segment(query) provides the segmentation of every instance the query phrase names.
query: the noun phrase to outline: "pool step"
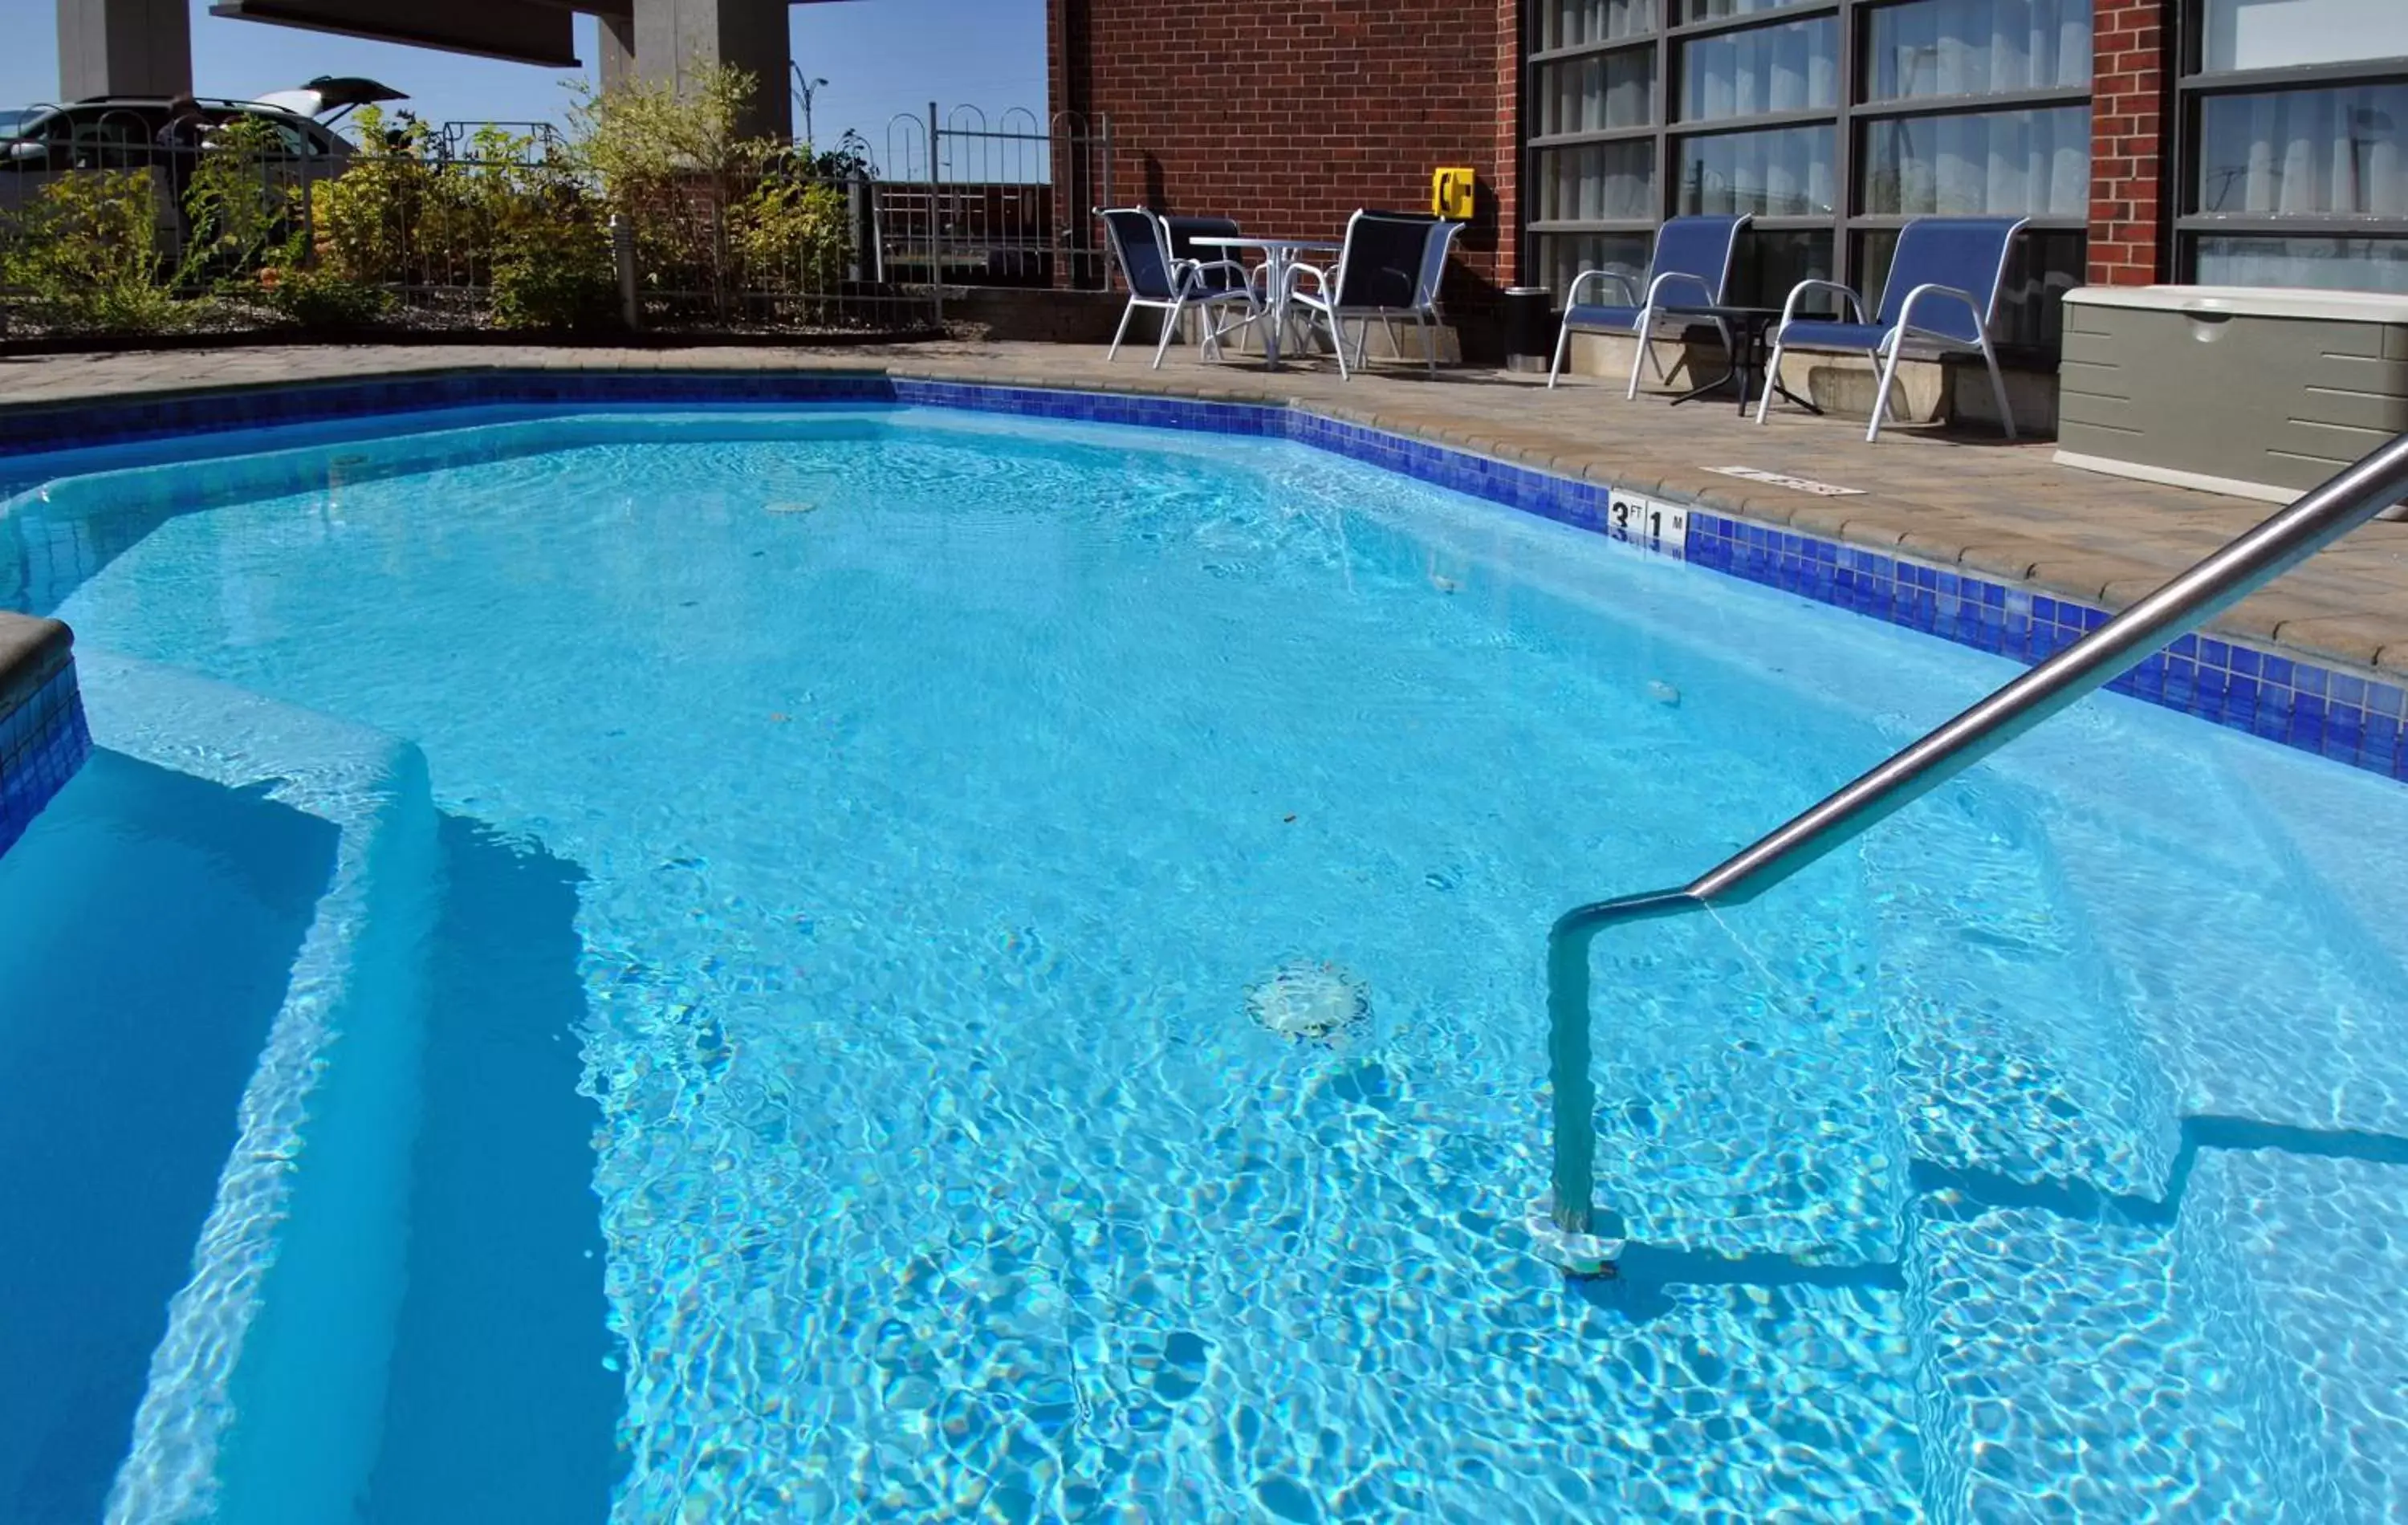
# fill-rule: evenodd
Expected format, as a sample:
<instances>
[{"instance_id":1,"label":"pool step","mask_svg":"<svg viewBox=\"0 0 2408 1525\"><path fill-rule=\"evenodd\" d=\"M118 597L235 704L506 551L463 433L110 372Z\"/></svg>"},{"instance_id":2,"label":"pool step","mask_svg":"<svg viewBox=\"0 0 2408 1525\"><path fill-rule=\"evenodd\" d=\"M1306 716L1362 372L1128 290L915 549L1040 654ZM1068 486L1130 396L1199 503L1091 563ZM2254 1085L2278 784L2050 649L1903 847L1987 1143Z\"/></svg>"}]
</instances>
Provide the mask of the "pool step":
<instances>
[{"instance_id":1,"label":"pool step","mask_svg":"<svg viewBox=\"0 0 2408 1525\"><path fill-rule=\"evenodd\" d=\"M114 1523L208 1518L227 1525L301 1525L349 1518L373 1461L403 1280L409 1145L417 1109L423 958L437 894L434 807L423 756L412 743L150 663L89 652L80 658L97 744L237 791L252 791L334 828L333 861L239 1106L239 1136L224 1165L186 1285L172 1300L106 1515Z\"/></svg>"},{"instance_id":2,"label":"pool step","mask_svg":"<svg viewBox=\"0 0 2408 1525\"><path fill-rule=\"evenodd\" d=\"M1895 1086L1912 1156L1919 1163L2022 1182L2073 1182L2112 1196L2159 1196L2179 1146L2176 1101L2162 1074L2145 1058L2077 911L2069 907L2052 844L2021 790L1986 779L1979 790L1955 785L1927 799L1909 824L1869 833L1860 845L1877 927L1875 985L1895 1056Z\"/></svg>"},{"instance_id":3,"label":"pool step","mask_svg":"<svg viewBox=\"0 0 2408 1525\"><path fill-rule=\"evenodd\" d=\"M2112 1213L2086 1220L2035 1206L1986 1203L1952 1191L1921 1197L1908 1273L1926 1395L1926 1503L1934 1520L2218 1518L2302 1522L2358 1517L2341 1515L2329 1450L2315 1441L2308 1396L2287 1376L2252 1285L2254 1269L2228 1230L2234 1210L2214 1162L2190 1182L2184 1212L2166 1222L2145 1222Z\"/></svg>"},{"instance_id":4,"label":"pool step","mask_svg":"<svg viewBox=\"0 0 2408 1525\"><path fill-rule=\"evenodd\" d=\"M2408 1519L2408 1141L2333 1140L2336 1148L2358 1148L2382 1158L2321 1157L2285 1150L2227 1150L2202 1154L2193 1195L2211 1196L2222 1212L2221 1232L2264 1313L2279 1381L2297 1397L2299 1440L2330 1464L2332 1502L2323 1519Z\"/></svg>"},{"instance_id":5,"label":"pool step","mask_svg":"<svg viewBox=\"0 0 2408 1525\"><path fill-rule=\"evenodd\" d=\"M1631 1242L1728 1264L1785 1259L1814 1267L1897 1265L1910 1166L1898 1101L1884 1079L1893 1072L1890 1039L1870 975L1874 957L1854 862L1836 858L1801 876L1795 897L1714 914L1676 917L1612 930L1593 946L1593 1037L1598 1101L1597 1201L1621 1215L1620 1230Z\"/></svg>"}]
</instances>

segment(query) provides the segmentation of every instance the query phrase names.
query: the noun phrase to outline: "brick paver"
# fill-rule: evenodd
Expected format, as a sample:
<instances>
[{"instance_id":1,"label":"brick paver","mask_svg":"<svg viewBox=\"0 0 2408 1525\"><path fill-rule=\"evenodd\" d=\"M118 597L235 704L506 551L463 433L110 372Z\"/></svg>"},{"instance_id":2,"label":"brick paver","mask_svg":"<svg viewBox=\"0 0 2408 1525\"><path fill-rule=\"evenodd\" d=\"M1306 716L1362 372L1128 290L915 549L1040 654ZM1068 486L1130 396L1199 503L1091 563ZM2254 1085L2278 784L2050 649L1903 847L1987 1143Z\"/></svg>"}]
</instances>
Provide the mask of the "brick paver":
<instances>
[{"instance_id":1,"label":"brick paver","mask_svg":"<svg viewBox=\"0 0 2408 1525\"><path fill-rule=\"evenodd\" d=\"M1109 366L1100 348L953 342L878 349L726 348L657 349L414 345L273 347L0 359L0 408L106 396L484 368L610 370L877 370L901 376L1287 403L1530 465L1690 500L1730 512L2120 607L2272 511L2264 504L2100 476L2055 465L2050 444L1941 438L1900 427L1869 447L1857 423L1780 410L1760 428L1724 400L1670 408L1660 396L1625 401L1619 383L1575 378L1551 393L1538 376L1474 368L1442 370L1435 381L1401 367L1342 381L1326 366L1293 367L1274 375L1251 363L1206 364L1177 349L1159 372L1129 350ZM2362 667L2408 670L2408 524L2373 524L2229 612L2216 625L2229 634ZM1862 496L1824 497L1714 474L1719 466L1743 466L1862 490Z\"/></svg>"}]
</instances>

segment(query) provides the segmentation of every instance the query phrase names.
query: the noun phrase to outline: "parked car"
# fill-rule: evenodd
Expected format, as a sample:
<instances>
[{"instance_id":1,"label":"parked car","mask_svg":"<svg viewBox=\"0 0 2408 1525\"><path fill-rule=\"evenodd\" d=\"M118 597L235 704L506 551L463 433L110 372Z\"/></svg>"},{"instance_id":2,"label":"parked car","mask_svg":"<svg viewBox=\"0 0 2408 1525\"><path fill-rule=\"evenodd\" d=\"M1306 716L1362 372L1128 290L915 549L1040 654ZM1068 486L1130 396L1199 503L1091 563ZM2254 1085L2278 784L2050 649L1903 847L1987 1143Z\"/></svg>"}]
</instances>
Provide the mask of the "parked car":
<instances>
[{"instance_id":1,"label":"parked car","mask_svg":"<svg viewBox=\"0 0 2408 1525\"><path fill-rule=\"evenodd\" d=\"M0 113L0 210L13 211L39 193L40 187L64 172L150 168L159 181L160 228L170 249L180 241L183 217L178 195L195 154L208 152L210 138L222 125L238 119L259 120L272 130L278 146L269 157L268 173L286 183L302 185L340 173L353 148L333 126L361 104L406 99L404 94L369 79L324 76L298 88L252 100L198 99L198 147L170 147L165 139L177 102L166 96L105 96Z\"/></svg>"}]
</instances>

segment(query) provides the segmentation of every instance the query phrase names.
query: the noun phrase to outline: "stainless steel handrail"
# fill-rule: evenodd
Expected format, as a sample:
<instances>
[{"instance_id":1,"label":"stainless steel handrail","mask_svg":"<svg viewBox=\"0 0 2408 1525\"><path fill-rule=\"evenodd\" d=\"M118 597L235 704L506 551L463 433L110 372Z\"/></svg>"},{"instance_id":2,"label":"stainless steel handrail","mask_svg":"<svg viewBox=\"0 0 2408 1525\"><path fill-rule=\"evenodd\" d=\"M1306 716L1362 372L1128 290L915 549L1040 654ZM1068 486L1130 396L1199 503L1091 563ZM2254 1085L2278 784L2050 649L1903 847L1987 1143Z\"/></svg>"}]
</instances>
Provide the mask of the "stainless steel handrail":
<instances>
[{"instance_id":1,"label":"stainless steel handrail","mask_svg":"<svg viewBox=\"0 0 2408 1525\"><path fill-rule=\"evenodd\" d=\"M1549 936L1550 1070L1554 1095L1553 1194L1534 1206L1529 1225L1544 1250L1574 1271L1608 1270L1622 1249L1619 1219L1594 1207L1595 1093L1590 1070L1589 951L1595 936L1606 927L1750 900L2114 679L2168 642L2190 631L2408 496L2408 434L2375 450L2080 639L1686 885L1581 905L1557 919Z\"/></svg>"}]
</instances>

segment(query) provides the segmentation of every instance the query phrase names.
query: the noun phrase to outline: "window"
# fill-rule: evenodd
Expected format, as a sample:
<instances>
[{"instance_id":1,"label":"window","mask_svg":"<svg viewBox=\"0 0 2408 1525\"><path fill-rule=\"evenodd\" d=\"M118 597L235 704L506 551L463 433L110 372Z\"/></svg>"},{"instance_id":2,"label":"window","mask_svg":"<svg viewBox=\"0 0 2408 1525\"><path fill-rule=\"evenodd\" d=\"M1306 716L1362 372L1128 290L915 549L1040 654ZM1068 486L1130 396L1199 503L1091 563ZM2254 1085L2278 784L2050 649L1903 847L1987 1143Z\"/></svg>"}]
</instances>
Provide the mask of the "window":
<instances>
[{"instance_id":1,"label":"window","mask_svg":"<svg viewBox=\"0 0 2408 1525\"><path fill-rule=\"evenodd\" d=\"M1528 267L1560 297L1582 267L1645 273L1655 227L1666 215L1749 213L1755 220L1738 252L1733 298L1775 307L1802 278L1846 281L1875 303L1899 225L1919 214L2011 213L2032 220L2001 300L2000 337L2030 350L2054 351L2058 296L2083 278L2088 212L2092 0L1530 0ZM2283 0L2296 5L2344 6L2355 0ZM2222 6L2276 0L2191 0Z\"/></svg>"},{"instance_id":2,"label":"window","mask_svg":"<svg viewBox=\"0 0 2408 1525\"><path fill-rule=\"evenodd\" d=\"M2209 71L2251 70L2408 56L2408 7L2396 0L2206 0L2201 67Z\"/></svg>"},{"instance_id":3,"label":"window","mask_svg":"<svg viewBox=\"0 0 2408 1525\"><path fill-rule=\"evenodd\" d=\"M2177 262L2185 277L2207 283L2408 292L2408 5L2396 0L2189 0L2197 25L2181 79L2181 205L2176 225Z\"/></svg>"},{"instance_id":4,"label":"window","mask_svg":"<svg viewBox=\"0 0 2408 1525\"><path fill-rule=\"evenodd\" d=\"M1725 32L1681 44L1683 81L1680 119L1686 122L1831 108L1837 101L1837 21L1826 19Z\"/></svg>"},{"instance_id":5,"label":"window","mask_svg":"<svg viewBox=\"0 0 2408 1525\"><path fill-rule=\"evenodd\" d=\"M2080 107L2046 110L1990 112L1870 121L1863 127L1864 212L1884 215L2022 213L2086 218L2089 190L2089 111Z\"/></svg>"},{"instance_id":6,"label":"window","mask_svg":"<svg viewBox=\"0 0 2408 1525\"><path fill-rule=\"evenodd\" d=\"M1874 9L1868 15L1864 65L1868 77L1867 100L1875 102L2088 86L2092 70L2090 7L2086 0L1923 0Z\"/></svg>"}]
</instances>

